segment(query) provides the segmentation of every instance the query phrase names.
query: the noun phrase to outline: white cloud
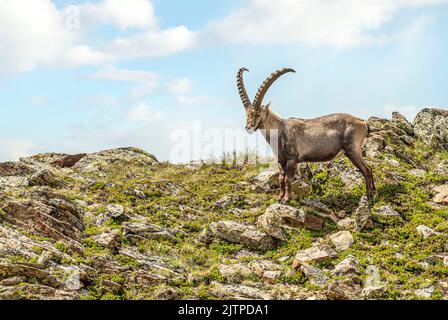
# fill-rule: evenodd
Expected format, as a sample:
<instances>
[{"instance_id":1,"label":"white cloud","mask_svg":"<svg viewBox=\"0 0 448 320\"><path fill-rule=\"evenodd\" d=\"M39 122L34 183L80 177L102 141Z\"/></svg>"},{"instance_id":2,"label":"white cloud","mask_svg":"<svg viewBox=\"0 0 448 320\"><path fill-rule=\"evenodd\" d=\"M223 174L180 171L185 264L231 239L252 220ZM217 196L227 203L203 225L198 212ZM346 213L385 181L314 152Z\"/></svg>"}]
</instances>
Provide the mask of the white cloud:
<instances>
[{"instance_id":1,"label":"white cloud","mask_svg":"<svg viewBox=\"0 0 448 320\"><path fill-rule=\"evenodd\" d=\"M128 119L132 121L138 121L150 123L152 122L156 122L162 119L163 115L163 113L159 111L153 111L150 107L149 105L143 103L138 105L129 111L128 115Z\"/></svg>"},{"instance_id":2,"label":"white cloud","mask_svg":"<svg viewBox=\"0 0 448 320\"><path fill-rule=\"evenodd\" d=\"M31 154L31 149L35 146L32 142L27 140L13 139L4 139L0 138L0 161L17 161L20 157L27 156Z\"/></svg>"},{"instance_id":3,"label":"white cloud","mask_svg":"<svg viewBox=\"0 0 448 320\"><path fill-rule=\"evenodd\" d=\"M157 21L151 1L143 0L105 0L98 3L86 3L79 6L82 23L95 23L115 25L121 29L136 28L155 28L157 25Z\"/></svg>"},{"instance_id":4,"label":"white cloud","mask_svg":"<svg viewBox=\"0 0 448 320\"><path fill-rule=\"evenodd\" d=\"M108 67L101 70L90 75L90 77L94 79L114 81L128 82L132 83L136 85L136 87L132 88L128 98L132 99L140 99L146 96L154 91L158 84L158 76L154 73L144 71L123 69L117 69L114 67Z\"/></svg>"},{"instance_id":5,"label":"white cloud","mask_svg":"<svg viewBox=\"0 0 448 320\"><path fill-rule=\"evenodd\" d=\"M48 104L49 100L49 97L45 96L32 96L28 98L28 102L34 105L44 105Z\"/></svg>"},{"instance_id":6,"label":"white cloud","mask_svg":"<svg viewBox=\"0 0 448 320\"><path fill-rule=\"evenodd\" d=\"M185 78L176 79L169 82L167 86L168 90L173 96L177 102L181 105L185 105L189 106L194 105L194 106L201 105L205 105L217 103L217 99L204 95L193 95L191 94L193 90L194 83L191 79Z\"/></svg>"},{"instance_id":7,"label":"white cloud","mask_svg":"<svg viewBox=\"0 0 448 320\"><path fill-rule=\"evenodd\" d=\"M14 1L2 1L0 12L0 75L4 75L29 71L41 65L70 68L85 65L102 65L137 58L163 56L176 53L193 47L195 39L195 33L182 26L178 26L168 29L160 29L153 8L152 2L148 0L107 0L59 9L54 4L51 0L16 0ZM138 29L128 33L123 37L118 35L112 40L95 37L91 38L92 27L96 24L110 24L122 31L129 28ZM95 43L89 43L90 39L95 39ZM80 21L76 21L79 13Z\"/></svg>"},{"instance_id":8,"label":"white cloud","mask_svg":"<svg viewBox=\"0 0 448 320\"><path fill-rule=\"evenodd\" d=\"M119 37L106 44L103 50L107 52L113 52L116 59L122 59L126 60L147 57L157 57L169 55L193 48L196 44L196 33L191 31L184 26L179 26L173 28L162 30L151 30L143 32L126 37Z\"/></svg>"},{"instance_id":9,"label":"white cloud","mask_svg":"<svg viewBox=\"0 0 448 320\"><path fill-rule=\"evenodd\" d=\"M275 1L267 0L250 0L248 4L225 18L210 22L201 33L201 41L220 41L236 43L251 43L260 44L302 42L314 45L324 44L339 47L347 47L385 41L389 36L382 34L376 36L372 35L372 31L378 30L386 23L391 20L399 9L406 7L414 7L444 3L448 0L330 0L279 0Z\"/></svg>"}]
</instances>

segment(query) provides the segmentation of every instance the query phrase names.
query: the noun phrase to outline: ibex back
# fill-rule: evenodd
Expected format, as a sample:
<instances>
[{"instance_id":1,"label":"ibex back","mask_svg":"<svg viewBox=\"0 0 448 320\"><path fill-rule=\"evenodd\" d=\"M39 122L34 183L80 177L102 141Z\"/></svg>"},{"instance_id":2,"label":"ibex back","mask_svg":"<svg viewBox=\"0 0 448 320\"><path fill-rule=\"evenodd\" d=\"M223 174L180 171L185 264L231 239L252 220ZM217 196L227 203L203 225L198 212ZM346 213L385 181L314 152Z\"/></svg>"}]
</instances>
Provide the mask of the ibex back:
<instances>
[{"instance_id":1,"label":"ibex back","mask_svg":"<svg viewBox=\"0 0 448 320\"><path fill-rule=\"evenodd\" d=\"M279 165L279 175L280 193L278 199L281 203L288 203L291 198L291 183L296 172L297 164L301 162L322 162L332 160L340 151L344 151L345 154L364 176L368 198L371 199L376 191L371 170L363 158L361 149L368 132L366 121L345 113L338 113L311 119L303 119L295 118L283 119L269 109L270 103L266 104L261 103L270 86L282 75L289 72L296 72L292 69L286 68L272 73L261 85L253 101L249 100L243 81L243 74L246 68L241 68L237 75L237 84L240 96L246 111L246 129L250 134L260 129L276 154ZM275 129L277 139L272 139L272 133Z\"/></svg>"}]
</instances>

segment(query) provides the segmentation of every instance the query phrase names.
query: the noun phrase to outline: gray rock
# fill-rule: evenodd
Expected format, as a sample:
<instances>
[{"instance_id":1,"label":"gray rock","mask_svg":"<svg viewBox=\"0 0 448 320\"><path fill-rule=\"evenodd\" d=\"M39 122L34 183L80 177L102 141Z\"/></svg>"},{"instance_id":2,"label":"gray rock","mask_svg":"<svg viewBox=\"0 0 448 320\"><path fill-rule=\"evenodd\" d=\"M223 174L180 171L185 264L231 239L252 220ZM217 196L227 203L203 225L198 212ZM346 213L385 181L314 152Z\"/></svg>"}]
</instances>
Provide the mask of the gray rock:
<instances>
[{"instance_id":1,"label":"gray rock","mask_svg":"<svg viewBox=\"0 0 448 320\"><path fill-rule=\"evenodd\" d=\"M358 264L359 264L357 260L354 256L350 255L349 256L336 265L332 271L331 269L331 274L338 276L346 275L351 274L356 274L358 270Z\"/></svg>"},{"instance_id":2,"label":"gray rock","mask_svg":"<svg viewBox=\"0 0 448 320\"><path fill-rule=\"evenodd\" d=\"M32 175L30 179L29 180L29 185L34 186L49 186L53 188L63 188L67 187L67 184L55 176L51 171L47 170L42 170Z\"/></svg>"},{"instance_id":3,"label":"gray rock","mask_svg":"<svg viewBox=\"0 0 448 320\"><path fill-rule=\"evenodd\" d=\"M253 226L240 223L233 221L219 221L210 224L210 229L214 235L222 239L232 243L237 243L241 244L250 248L261 250L266 250L274 248L277 244L276 240L264 232L259 230Z\"/></svg>"},{"instance_id":4,"label":"gray rock","mask_svg":"<svg viewBox=\"0 0 448 320\"><path fill-rule=\"evenodd\" d=\"M310 281L310 284L315 285L322 287L325 287L328 283L329 279L322 270L306 263L305 263L300 266L300 269L304 274Z\"/></svg>"},{"instance_id":5,"label":"gray rock","mask_svg":"<svg viewBox=\"0 0 448 320\"><path fill-rule=\"evenodd\" d=\"M348 249L354 244L354 240L352 234L348 231L340 231L336 233L331 235L330 234L330 239L333 244L336 248L337 251L344 251Z\"/></svg>"},{"instance_id":6,"label":"gray rock","mask_svg":"<svg viewBox=\"0 0 448 320\"><path fill-rule=\"evenodd\" d=\"M25 187L29 186L29 182L28 178L19 176L6 176L4 177L0 176L0 190L5 189L16 188Z\"/></svg>"},{"instance_id":7,"label":"gray rock","mask_svg":"<svg viewBox=\"0 0 448 320\"><path fill-rule=\"evenodd\" d=\"M428 227L424 225L420 225L416 227L417 232L425 238L427 238L434 235L438 235L439 233Z\"/></svg>"},{"instance_id":8,"label":"gray rock","mask_svg":"<svg viewBox=\"0 0 448 320\"><path fill-rule=\"evenodd\" d=\"M104 247L108 248L113 249L117 247L120 234L119 230L115 229L114 229L109 232L106 232L92 237L93 241Z\"/></svg>"},{"instance_id":9,"label":"gray rock","mask_svg":"<svg viewBox=\"0 0 448 320\"><path fill-rule=\"evenodd\" d=\"M372 217L377 221L381 223L390 224L392 224L401 221L401 215L394 209L390 206L386 205L384 205L372 211Z\"/></svg>"},{"instance_id":10,"label":"gray rock","mask_svg":"<svg viewBox=\"0 0 448 320\"><path fill-rule=\"evenodd\" d=\"M415 176L420 177L424 177L426 174L426 170L415 168L416 169L411 169L407 172Z\"/></svg>"},{"instance_id":11,"label":"gray rock","mask_svg":"<svg viewBox=\"0 0 448 320\"><path fill-rule=\"evenodd\" d=\"M124 213L124 209L122 205L116 204L108 204L106 208L107 212L107 216L113 218L117 218L121 217Z\"/></svg>"},{"instance_id":12,"label":"gray rock","mask_svg":"<svg viewBox=\"0 0 448 320\"><path fill-rule=\"evenodd\" d=\"M241 263L233 263L231 264L221 264L218 268L221 275L225 278L227 283L240 283L243 279L248 277L252 274L252 270L245 264Z\"/></svg>"},{"instance_id":13,"label":"gray rock","mask_svg":"<svg viewBox=\"0 0 448 320\"><path fill-rule=\"evenodd\" d=\"M423 288L415 290L415 292L414 292L417 297L424 298L430 298L432 295L435 289L435 287L433 286L428 286Z\"/></svg>"},{"instance_id":14,"label":"gray rock","mask_svg":"<svg viewBox=\"0 0 448 320\"><path fill-rule=\"evenodd\" d=\"M287 241L289 238L289 233L292 228L296 228L300 227L304 225L305 221L306 214L300 209L295 208L290 206L278 204L277 203L271 205L266 209L265 213L258 218L257 225L261 230L265 232L269 235L273 237L282 241Z\"/></svg>"},{"instance_id":15,"label":"gray rock","mask_svg":"<svg viewBox=\"0 0 448 320\"><path fill-rule=\"evenodd\" d=\"M329 260L330 256L330 252L325 247L321 246L314 246L307 249L299 251L296 255L293 263L293 267L296 268L303 264L316 262L325 261Z\"/></svg>"},{"instance_id":16,"label":"gray rock","mask_svg":"<svg viewBox=\"0 0 448 320\"><path fill-rule=\"evenodd\" d=\"M425 108L418 113L413 122L413 128L416 136L428 145L439 149L446 150L448 149L448 110L439 109L431 108Z\"/></svg>"},{"instance_id":17,"label":"gray rock","mask_svg":"<svg viewBox=\"0 0 448 320\"><path fill-rule=\"evenodd\" d=\"M365 155L369 158L375 158L379 156L386 146L386 142L384 138L378 134L373 134L366 138L366 139L363 146L363 151L364 149Z\"/></svg>"},{"instance_id":18,"label":"gray rock","mask_svg":"<svg viewBox=\"0 0 448 320\"><path fill-rule=\"evenodd\" d=\"M330 283L327 289L326 294L327 298L331 300L349 300L353 299L356 295L356 289L354 285L351 281L341 280L337 280L331 283Z\"/></svg>"},{"instance_id":19,"label":"gray rock","mask_svg":"<svg viewBox=\"0 0 448 320\"><path fill-rule=\"evenodd\" d=\"M434 202L438 204L447 205L448 205L448 184L443 185L439 186L438 186L434 188L434 192L436 192L436 194L433 199Z\"/></svg>"},{"instance_id":20,"label":"gray rock","mask_svg":"<svg viewBox=\"0 0 448 320\"><path fill-rule=\"evenodd\" d=\"M362 230L366 225L368 221L371 216L371 211L370 206L368 202L367 196L363 196L360 200L359 204L353 216L356 222L356 229L354 230L358 231Z\"/></svg>"},{"instance_id":21,"label":"gray rock","mask_svg":"<svg viewBox=\"0 0 448 320\"><path fill-rule=\"evenodd\" d=\"M361 294L364 298L369 299L375 299L379 298L384 294L385 288L384 286L368 286L363 289Z\"/></svg>"},{"instance_id":22,"label":"gray rock","mask_svg":"<svg viewBox=\"0 0 448 320\"><path fill-rule=\"evenodd\" d=\"M354 218L349 217L338 221L337 224L338 228L344 230L355 230L357 226L356 221Z\"/></svg>"},{"instance_id":23,"label":"gray rock","mask_svg":"<svg viewBox=\"0 0 448 320\"><path fill-rule=\"evenodd\" d=\"M435 174L439 175L448 176L448 160L441 160L437 165L434 171Z\"/></svg>"},{"instance_id":24,"label":"gray rock","mask_svg":"<svg viewBox=\"0 0 448 320\"><path fill-rule=\"evenodd\" d=\"M150 224L145 221L139 221L135 222L125 222L121 225L124 232L125 237L130 240L133 241L145 239L149 239L168 240L173 238L176 232L173 230L166 228L164 228L154 224Z\"/></svg>"},{"instance_id":25,"label":"gray rock","mask_svg":"<svg viewBox=\"0 0 448 320\"><path fill-rule=\"evenodd\" d=\"M411 123L402 115L398 112L393 112L392 115L391 125L402 130L402 131L408 135L412 136L414 135L414 131Z\"/></svg>"}]
</instances>

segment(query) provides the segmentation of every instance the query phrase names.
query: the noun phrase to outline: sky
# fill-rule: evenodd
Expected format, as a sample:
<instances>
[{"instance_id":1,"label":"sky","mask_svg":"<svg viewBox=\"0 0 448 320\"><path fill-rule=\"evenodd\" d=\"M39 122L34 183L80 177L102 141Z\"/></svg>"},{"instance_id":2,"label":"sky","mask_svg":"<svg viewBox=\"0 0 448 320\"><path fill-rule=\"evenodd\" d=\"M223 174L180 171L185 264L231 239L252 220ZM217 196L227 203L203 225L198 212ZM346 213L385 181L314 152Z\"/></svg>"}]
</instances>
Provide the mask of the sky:
<instances>
[{"instance_id":1,"label":"sky","mask_svg":"<svg viewBox=\"0 0 448 320\"><path fill-rule=\"evenodd\" d=\"M127 146L140 147L162 160L177 162L217 155L230 146L220 142L225 132L244 129L245 115L236 87L235 74L241 66L247 67L251 71L245 74L246 89L252 97L266 76L279 68L290 67L298 71L284 76L271 87L264 100L272 101L271 109L284 117L310 118L336 112L347 112L365 119L371 116L390 118L392 111L399 111L411 121L420 108L429 106L446 108L448 99L448 0L232 0L220 1L198 0L102 0L98 1L50 0L0 0L0 161L12 161L31 154L47 152L80 153ZM186 146L196 133L203 147L187 154L180 149ZM254 140L247 141L231 147L240 150L253 145ZM263 148L263 141L255 144Z\"/></svg>"}]
</instances>

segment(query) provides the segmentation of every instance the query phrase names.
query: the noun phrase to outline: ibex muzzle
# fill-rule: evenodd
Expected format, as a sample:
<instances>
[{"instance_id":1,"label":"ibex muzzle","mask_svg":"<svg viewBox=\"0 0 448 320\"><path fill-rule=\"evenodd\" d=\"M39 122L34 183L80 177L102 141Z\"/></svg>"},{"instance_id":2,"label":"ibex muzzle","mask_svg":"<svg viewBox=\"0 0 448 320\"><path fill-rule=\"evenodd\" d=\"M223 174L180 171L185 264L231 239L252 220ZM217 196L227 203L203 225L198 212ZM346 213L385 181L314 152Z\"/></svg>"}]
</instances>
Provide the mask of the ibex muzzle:
<instances>
[{"instance_id":1,"label":"ibex muzzle","mask_svg":"<svg viewBox=\"0 0 448 320\"><path fill-rule=\"evenodd\" d=\"M288 203L291 198L291 183L294 177L298 162L320 162L332 160L340 151L344 151L345 154L364 176L366 185L367 194L370 200L376 191L371 170L363 158L361 150L364 141L368 133L368 128L366 121L344 113L338 113L311 119L305 119L293 118L283 119L269 109L270 103L263 105L263 99L269 88L279 77L286 73L295 71L289 68L285 68L272 73L261 85L252 103L249 98L244 85L243 74L247 69L242 67L237 73L237 87L244 107L246 111L246 129L250 134L260 129L273 150L277 157L279 165L279 172L280 194L278 200L282 203ZM270 134L275 129L277 133L277 141L272 140Z\"/></svg>"}]
</instances>

